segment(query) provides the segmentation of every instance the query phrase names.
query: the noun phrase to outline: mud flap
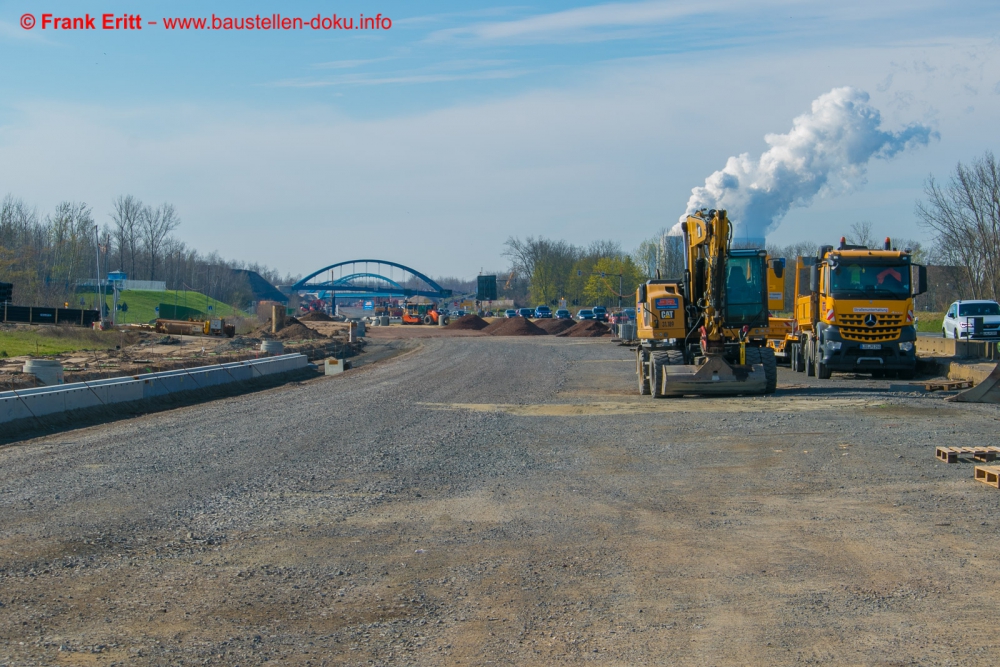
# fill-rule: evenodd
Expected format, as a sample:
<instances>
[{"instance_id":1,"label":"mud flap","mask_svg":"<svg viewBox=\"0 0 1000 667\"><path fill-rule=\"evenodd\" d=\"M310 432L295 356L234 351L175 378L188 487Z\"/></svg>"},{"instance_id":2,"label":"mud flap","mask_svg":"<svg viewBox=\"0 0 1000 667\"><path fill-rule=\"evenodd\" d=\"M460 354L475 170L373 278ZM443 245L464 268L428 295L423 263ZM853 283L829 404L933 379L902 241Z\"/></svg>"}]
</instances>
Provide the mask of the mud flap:
<instances>
[{"instance_id":1,"label":"mud flap","mask_svg":"<svg viewBox=\"0 0 1000 667\"><path fill-rule=\"evenodd\" d=\"M947 398L946 401L953 402L995 403L1000 403L1000 363L991 372L981 383L954 396Z\"/></svg>"}]
</instances>

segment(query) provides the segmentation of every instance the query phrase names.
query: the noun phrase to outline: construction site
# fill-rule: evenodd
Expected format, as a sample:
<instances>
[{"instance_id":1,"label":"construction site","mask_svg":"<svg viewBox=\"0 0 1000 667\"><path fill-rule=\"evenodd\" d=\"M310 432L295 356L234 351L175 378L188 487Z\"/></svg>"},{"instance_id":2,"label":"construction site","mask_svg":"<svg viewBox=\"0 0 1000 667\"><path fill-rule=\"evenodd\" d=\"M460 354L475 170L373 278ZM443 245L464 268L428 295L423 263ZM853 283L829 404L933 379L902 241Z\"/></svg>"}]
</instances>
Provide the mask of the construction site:
<instances>
[{"instance_id":1,"label":"construction site","mask_svg":"<svg viewBox=\"0 0 1000 667\"><path fill-rule=\"evenodd\" d=\"M470 6L440 0L322 5L152 2L116 9L57 1L0 8L0 127L0 667L738 666L975 667L997 663L993 622L1000 586L1000 314L1000 162L990 143L1000 111L1000 3L686 3L673 0L567 0Z\"/></svg>"},{"instance_id":2,"label":"construction site","mask_svg":"<svg viewBox=\"0 0 1000 667\"><path fill-rule=\"evenodd\" d=\"M1000 465L992 433L1000 416L996 342L917 336L903 320L923 286L921 270L901 251L831 247L791 268L760 251L731 249L725 210L690 216L684 232L690 280L649 279L636 290L637 317L610 326L596 320L448 315L444 306L359 310L355 319L312 309L296 318L276 304L254 321L165 320L85 333L93 348L47 355L63 374L48 387L30 370L31 355L0 359L3 504L0 645L8 664L703 664L976 664L994 651L989 619L1000 550ZM886 307L825 285L863 256L861 274L906 276L906 290L880 295ZM34 326L36 351L67 334L66 325L8 325L8 334ZM768 314L788 278L800 302L785 319ZM831 365L857 338L867 347L848 367ZM892 344L892 359L914 350L895 371L873 336ZM857 303L876 318L853 335Z\"/></svg>"}]
</instances>

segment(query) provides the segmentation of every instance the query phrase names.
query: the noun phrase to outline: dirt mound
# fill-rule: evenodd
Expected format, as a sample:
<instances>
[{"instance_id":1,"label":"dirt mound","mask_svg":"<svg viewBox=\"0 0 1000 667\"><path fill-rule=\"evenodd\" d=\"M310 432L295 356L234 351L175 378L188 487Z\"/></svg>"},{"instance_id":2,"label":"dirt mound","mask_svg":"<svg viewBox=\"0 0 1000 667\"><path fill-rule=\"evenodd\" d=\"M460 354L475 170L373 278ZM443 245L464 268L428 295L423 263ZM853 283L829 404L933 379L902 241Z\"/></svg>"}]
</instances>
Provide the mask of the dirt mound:
<instances>
[{"instance_id":1,"label":"dirt mound","mask_svg":"<svg viewBox=\"0 0 1000 667\"><path fill-rule=\"evenodd\" d=\"M483 330L490 325L476 314L467 314L453 321L444 328L448 329L465 330Z\"/></svg>"},{"instance_id":2,"label":"dirt mound","mask_svg":"<svg viewBox=\"0 0 1000 667\"><path fill-rule=\"evenodd\" d=\"M547 335L547 332L527 319L522 317L514 317L493 323L484 329L483 331L495 336L522 336Z\"/></svg>"},{"instance_id":3,"label":"dirt mound","mask_svg":"<svg viewBox=\"0 0 1000 667\"><path fill-rule=\"evenodd\" d=\"M300 321L327 322L335 321L328 315L321 311L314 311L304 315L297 320Z\"/></svg>"},{"instance_id":4,"label":"dirt mound","mask_svg":"<svg viewBox=\"0 0 1000 667\"><path fill-rule=\"evenodd\" d=\"M536 322L536 326L543 329L548 333L553 335L558 334L574 326L574 321L569 319L544 319Z\"/></svg>"},{"instance_id":5,"label":"dirt mound","mask_svg":"<svg viewBox=\"0 0 1000 667\"><path fill-rule=\"evenodd\" d=\"M285 321L285 326L275 334L271 333L271 321L269 320L261 327L250 334L253 337L265 339L290 340L304 340L325 338L327 337L301 323L301 321L293 317L287 317Z\"/></svg>"},{"instance_id":6,"label":"dirt mound","mask_svg":"<svg viewBox=\"0 0 1000 667\"><path fill-rule=\"evenodd\" d=\"M604 324L595 320L584 320L556 335L564 337L598 337L608 335L612 333L610 328Z\"/></svg>"}]
</instances>

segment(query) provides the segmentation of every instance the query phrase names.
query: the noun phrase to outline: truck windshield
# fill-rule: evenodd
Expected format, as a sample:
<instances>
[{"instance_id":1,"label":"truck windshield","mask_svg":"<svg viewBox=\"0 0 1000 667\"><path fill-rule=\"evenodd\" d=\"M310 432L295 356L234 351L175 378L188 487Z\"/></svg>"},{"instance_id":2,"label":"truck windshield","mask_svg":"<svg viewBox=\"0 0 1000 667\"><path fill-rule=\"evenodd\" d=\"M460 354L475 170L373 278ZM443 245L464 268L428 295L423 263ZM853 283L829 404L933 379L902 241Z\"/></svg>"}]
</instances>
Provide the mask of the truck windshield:
<instances>
[{"instance_id":1,"label":"truck windshield","mask_svg":"<svg viewBox=\"0 0 1000 667\"><path fill-rule=\"evenodd\" d=\"M901 263L841 262L831 273L831 290L834 297L848 298L852 297L902 299L910 298L910 265Z\"/></svg>"}]
</instances>

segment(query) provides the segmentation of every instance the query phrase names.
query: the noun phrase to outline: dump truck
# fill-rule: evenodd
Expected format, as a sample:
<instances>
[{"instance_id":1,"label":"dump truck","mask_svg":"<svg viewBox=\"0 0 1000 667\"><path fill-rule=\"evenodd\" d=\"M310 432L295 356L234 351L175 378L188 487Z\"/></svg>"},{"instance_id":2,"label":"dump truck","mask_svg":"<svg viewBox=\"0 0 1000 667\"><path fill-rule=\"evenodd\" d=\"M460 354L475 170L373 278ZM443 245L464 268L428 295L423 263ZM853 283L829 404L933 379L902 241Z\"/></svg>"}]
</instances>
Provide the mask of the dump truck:
<instances>
[{"instance_id":1,"label":"dump truck","mask_svg":"<svg viewBox=\"0 0 1000 667\"><path fill-rule=\"evenodd\" d=\"M892 374L905 379L914 377L916 365L916 334L913 297L927 290L926 267L913 263L910 251L893 249L890 238L886 238L882 249L871 249L866 246L848 244L842 237L839 247L823 246L816 257L799 257L796 261L795 286L795 317L798 335L792 346L792 369L827 380L833 372L870 373L876 378Z\"/></svg>"},{"instance_id":2,"label":"dump truck","mask_svg":"<svg viewBox=\"0 0 1000 667\"><path fill-rule=\"evenodd\" d=\"M759 249L732 249L731 244L731 226L725 210L702 210L688 217L682 224L686 268L682 279L671 280L655 279L640 285L637 291L637 333L636 368L640 393L652 397L725 394L766 394L775 392L777 375L774 353L766 344L769 314L768 273L769 264L766 251Z\"/></svg>"}]
</instances>

